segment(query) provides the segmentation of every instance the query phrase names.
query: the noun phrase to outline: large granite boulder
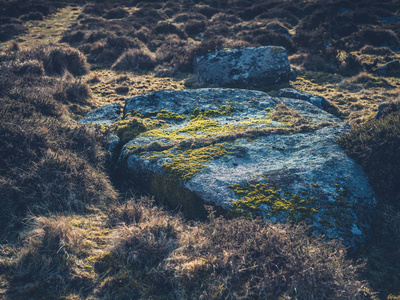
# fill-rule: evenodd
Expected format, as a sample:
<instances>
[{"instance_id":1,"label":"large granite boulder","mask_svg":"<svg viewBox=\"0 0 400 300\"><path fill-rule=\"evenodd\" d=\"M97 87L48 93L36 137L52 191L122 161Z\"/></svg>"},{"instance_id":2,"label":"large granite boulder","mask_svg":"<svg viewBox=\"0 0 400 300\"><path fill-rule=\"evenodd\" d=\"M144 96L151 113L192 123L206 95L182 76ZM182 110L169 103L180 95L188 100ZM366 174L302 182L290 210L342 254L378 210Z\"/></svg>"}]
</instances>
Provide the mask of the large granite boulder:
<instances>
[{"instance_id":1,"label":"large granite boulder","mask_svg":"<svg viewBox=\"0 0 400 300\"><path fill-rule=\"evenodd\" d=\"M206 55L195 58L194 65L194 72L198 77L200 82L208 86L217 87L257 88L262 88L271 85L283 82L287 82L292 76L286 50L282 47L278 46L267 46L263 47L253 47L238 49L229 49L212 52Z\"/></svg>"},{"instance_id":2,"label":"large granite boulder","mask_svg":"<svg viewBox=\"0 0 400 300\"><path fill-rule=\"evenodd\" d=\"M307 99L289 93L284 97L271 97L265 93L256 91L228 89L210 89L176 91L166 90L147 94L127 99L124 111L124 119L132 118L143 124L157 124L138 135L123 146L119 161L143 186L159 200L174 203L193 216L201 212L196 203L211 203L229 210L233 214L260 214L273 223L288 221L308 223L316 234L323 234L329 239L342 239L347 246L355 248L365 239L375 204L374 194L363 171L336 143L336 138L341 134L348 131L350 127L339 119L314 105Z\"/></svg>"}]
</instances>

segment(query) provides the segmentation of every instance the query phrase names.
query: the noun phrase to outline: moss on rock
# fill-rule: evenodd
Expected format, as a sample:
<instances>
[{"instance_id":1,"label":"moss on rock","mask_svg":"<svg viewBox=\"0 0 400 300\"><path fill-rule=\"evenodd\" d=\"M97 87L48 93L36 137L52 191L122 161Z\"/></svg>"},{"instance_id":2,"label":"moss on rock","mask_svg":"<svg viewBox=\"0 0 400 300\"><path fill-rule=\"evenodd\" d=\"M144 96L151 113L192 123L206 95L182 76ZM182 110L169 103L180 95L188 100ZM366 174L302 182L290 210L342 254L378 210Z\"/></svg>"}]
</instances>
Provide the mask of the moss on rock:
<instances>
[{"instance_id":1,"label":"moss on rock","mask_svg":"<svg viewBox=\"0 0 400 300\"><path fill-rule=\"evenodd\" d=\"M288 216L294 222L304 221L309 224L311 218L318 210L315 204L317 198L313 197L307 197L308 192L302 193L302 196L287 192L277 185L266 183L258 183L256 184L246 183L242 185L238 184L229 186L229 188L233 189L236 195L241 198L237 201L233 202L232 206L229 210L230 215L234 215L259 214L274 217L282 213Z\"/></svg>"}]
</instances>

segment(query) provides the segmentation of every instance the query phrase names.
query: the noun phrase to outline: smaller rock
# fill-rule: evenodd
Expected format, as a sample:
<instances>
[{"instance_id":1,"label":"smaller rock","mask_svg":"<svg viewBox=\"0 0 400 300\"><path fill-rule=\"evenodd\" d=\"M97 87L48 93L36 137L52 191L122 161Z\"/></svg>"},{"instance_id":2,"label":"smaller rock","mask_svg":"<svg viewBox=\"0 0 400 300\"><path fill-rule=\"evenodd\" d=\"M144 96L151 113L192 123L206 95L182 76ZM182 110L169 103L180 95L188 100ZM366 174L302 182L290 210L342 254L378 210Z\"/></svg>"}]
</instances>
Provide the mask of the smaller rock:
<instances>
[{"instance_id":1,"label":"smaller rock","mask_svg":"<svg viewBox=\"0 0 400 300\"><path fill-rule=\"evenodd\" d=\"M382 21L383 24L394 23L400 22L400 16L391 16L387 17L382 17L381 21Z\"/></svg>"},{"instance_id":2,"label":"smaller rock","mask_svg":"<svg viewBox=\"0 0 400 300\"><path fill-rule=\"evenodd\" d=\"M111 125L121 119L120 112L120 104L116 103L111 103L113 104L107 104L91 111L83 118L78 123L85 124L109 125Z\"/></svg>"},{"instance_id":3,"label":"smaller rock","mask_svg":"<svg viewBox=\"0 0 400 300\"><path fill-rule=\"evenodd\" d=\"M396 60L394 60L387 63L376 69L376 73L383 76L400 77L400 61Z\"/></svg>"},{"instance_id":4,"label":"smaller rock","mask_svg":"<svg viewBox=\"0 0 400 300\"><path fill-rule=\"evenodd\" d=\"M258 88L287 81L291 78L290 65L288 59L286 50L282 47L278 46L269 46L265 47L251 47L239 49L229 49L212 52L204 56L197 57L194 62L194 73L198 76L200 83L214 87L256 88Z\"/></svg>"},{"instance_id":5,"label":"smaller rock","mask_svg":"<svg viewBox=\"0 0 400 300\"><path fill-rule=\"evenodd\" d=\"M303 100L308 102L316 106L321 109L328 110L332 108L332 105L323 97L312 94L294 89L290 88L285 88L278 91L275 96L277 97L281 97L295 99Z\"/></svg>"},{"instance_id":6,"label":"smaller rock","mask_svg":"<svg viewBox=\"0 0 400 300\"><path fill-rule=\"evenodd\" d=\"M297 78L297 73L295 69L291 69L291 75L290 79L291 81L295 81Z\"/></svg>"},{"instance_id":7,"label":"smaller rock","mask_svg":"<svg viewBox=\"0 0 400 300\"><path fill-rule=\"evenodd\" d=\"M378 112L375 117L376 119L380 119L385 117L386 116L394 113L399 111L400 109L400 102L396 101L392 101L394 102L388 102L380 104L378 108Z\"/></svg>"},{"instance_id":8,"label":"smaller rock","mask_svg":"<svg viewBox=\"0 0 400 300\"><path fill-rule=\"evenodd\" d=\"M120 142L120 138L115 134L111 134L110 136L109 134L107 141L108 149L113 155L114 153L116 148Z\"/></svg>"},{"instance_id":9,"label":"smaller rock","mask_svg":"<svg viewBox=\"0 0 400 300\"><path fill-rule=\"evenodd\" d=\"M384 111L388 108L390 104L388 103L381 103L378 108L378 112L375 116L375 119L381 119L383 117L384 113Z\"/></svg>"}]
</instances>

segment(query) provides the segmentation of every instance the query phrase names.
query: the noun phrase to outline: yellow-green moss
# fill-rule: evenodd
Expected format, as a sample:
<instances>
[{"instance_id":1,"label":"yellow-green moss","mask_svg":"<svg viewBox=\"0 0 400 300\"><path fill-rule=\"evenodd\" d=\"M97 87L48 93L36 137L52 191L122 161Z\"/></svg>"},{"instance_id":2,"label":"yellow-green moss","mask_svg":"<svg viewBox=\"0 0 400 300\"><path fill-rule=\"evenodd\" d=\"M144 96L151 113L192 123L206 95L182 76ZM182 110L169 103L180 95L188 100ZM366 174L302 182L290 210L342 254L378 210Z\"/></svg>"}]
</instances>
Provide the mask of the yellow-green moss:
<instances>
[{"instance_id":1,"label":"yellow-green moss","mask_svg":"<svg viewBox=\"0 0 400 300\"><path fill-rule=\"evenodd\" d=\"M232 132L242 132L250 128L255 125L265 125L265 127L271 127L271 120L267 117L256 119L249 118L241 121L236 124L231 124L223 125L214 120L207 119L200 115L200 116L190 121L187 125L182 128L172 131L168 131L168 128L155 129L144 133L143 136L150 136L161 139L161 138L165 138L173 141L182 140L190 138L202 137L212 135L217 135L224 134ZM285 125L289 126L292 124L281 122Z\"/></svg>"},{"instance_id":2,"label":"yellow-green moss","mask_svg":"<svg viewBox=\"0 0 400 300\"><path fill-rule=\"evenodd\" d=\"M227 115L231 115L236 111L236 107L229 105L222 105L222 106L214 110L202 110L198 107L197 106L191 114L191 117L194 119L200 117L204 118L217 117Z\"/></svg>"},{"instance_id":3,"label":"yellow-green moss","mask_svg":"<svg viewBox=\"0 0 400 300\"><path fill-rule=\"evenodd\" d=\"M233 189L237 196L242 197L237 201L233 202L233 205L229 213L234 215L241 214L264 214L269 216L273 216L283 212L287 214L293 222L302 221L307 221L318 211L315 205L316 200L315 197L308 198L306 197L285 192L276 185L265 183L252 184L248 183L242 185L237 184L229 186L229 188ZM271 209L262 208L263 204L268 206Z\"/></svg>"},{"instance_id":4,"label":"yellow-green moss","mask_svg":"<svg viewBox=\"0 0 400 300\"><path fill-rule=\"evenodd\" d=\"M227 150L224 147L226 143L222 143L196 149L189 149L176 154L169 153L166 157L171 157L173 161L164 164L163 167L166 171L168 173L174 176L183 180L187 180L191 179L194 175L202 170L206 165L205 163L211 160L216 159L228 154Z\"/></svg>"},{"instance_id":5,"label":"yellow-green moss","mask_svg":"<svg viewBox=\"0 0 400 300\"><path fill-rule=\"evenodd\" d=\"M215 121L199 117L190 121L185 127L172 131L166 131L167 128L163 129L157 129L146 132L143 136L151 136L157 138L166 138L173 141L186 139L188 138L205 136L211 134L217 134L229 132L231 129L226 126L224 127L220 125Z\"/></svg>"},{"instance_id":6,"label":"yellow-green moss","mask_svg":"<svg viewBox=\"0 0 400 300\"><path fill-rule=\"evenodd\" d=\"M161 111L157 113L152 113L145 116L156 118L156 119L167 120L177 121L179 122L184 120L188 117L186 115L173 112L168 112L164 109L161 110Z\"/></svg>"},{"instance_id":7,"label":"yellow-green moss","mask_svg":"<svg viewBox=\"0 0 400 300\"><path fill-rule=\"evenodd\" d=\"M141 119L143 118L137 117L136 113L127 116L126 118L115 123L109 127L110 132L116 134L120 138L122 143L125 143L134 138L140 134L148 130L164 125L165 122L159 120L155 120L147 118Z\"/></svg>"}]
</instances>

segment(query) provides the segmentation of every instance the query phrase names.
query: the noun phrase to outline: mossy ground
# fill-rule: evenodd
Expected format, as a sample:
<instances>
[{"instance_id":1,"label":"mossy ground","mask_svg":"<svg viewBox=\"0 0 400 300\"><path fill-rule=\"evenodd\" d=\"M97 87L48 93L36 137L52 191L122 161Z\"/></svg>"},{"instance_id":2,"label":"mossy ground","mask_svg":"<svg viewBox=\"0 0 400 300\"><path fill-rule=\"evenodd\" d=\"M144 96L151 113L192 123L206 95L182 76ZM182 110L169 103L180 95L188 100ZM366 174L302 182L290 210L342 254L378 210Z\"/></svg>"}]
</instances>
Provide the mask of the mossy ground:
<instances>
[{"instance_id":1,"label":"mossy ground","mask_svg":"<svg viewBox=\"0 0 400 300\"><path fill-rule=\"evenodd\" d=\"M344 77L338 74L333 74L318 72L312 72L308 71L303 74L299 74L296 81L292 82L292 86L298 89L325 97L331 103L339 108L340 117L351 125L361 124L369 119L374 117L378 111L378 106L383 103L395 98L399 95L400 89L400 78L396 78L392 77L386 78L366 73L359 74L352 77Z\"/></svg>"}]
</instances>

